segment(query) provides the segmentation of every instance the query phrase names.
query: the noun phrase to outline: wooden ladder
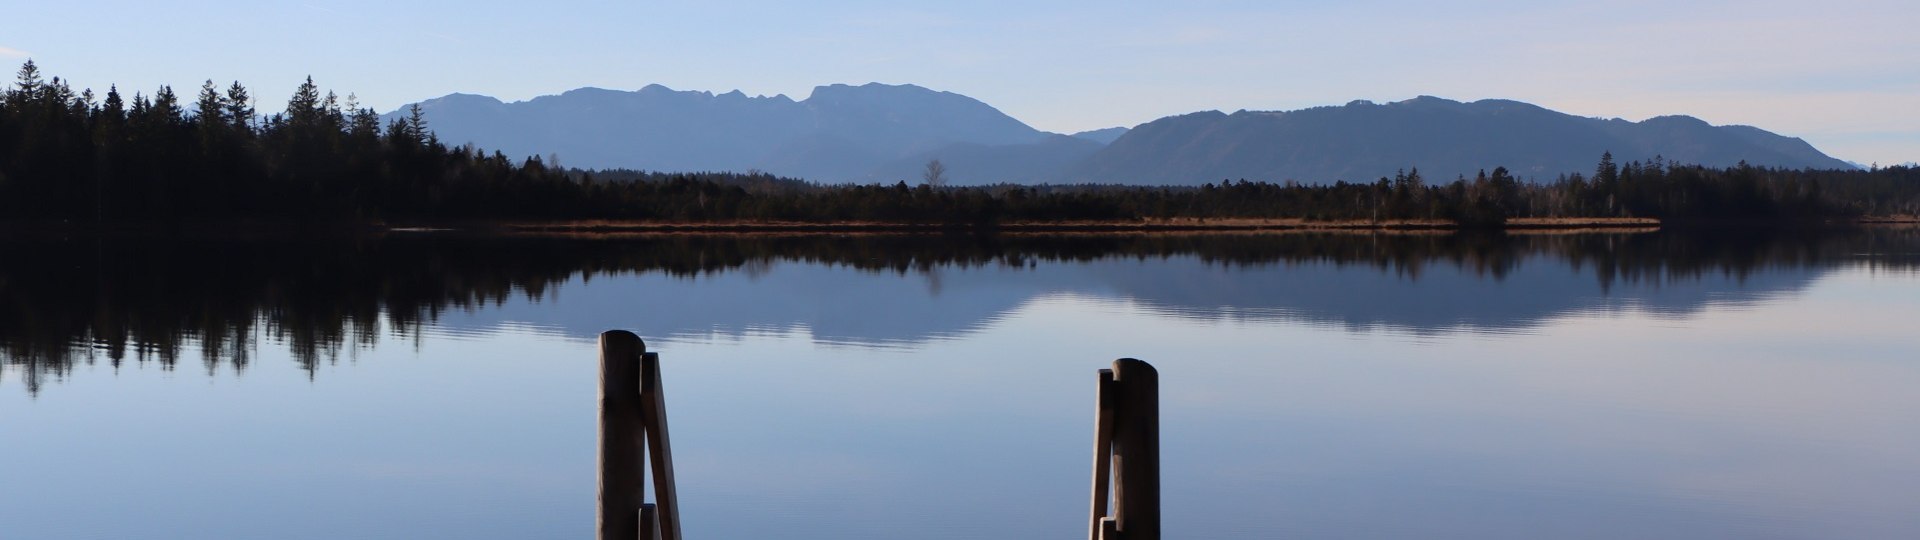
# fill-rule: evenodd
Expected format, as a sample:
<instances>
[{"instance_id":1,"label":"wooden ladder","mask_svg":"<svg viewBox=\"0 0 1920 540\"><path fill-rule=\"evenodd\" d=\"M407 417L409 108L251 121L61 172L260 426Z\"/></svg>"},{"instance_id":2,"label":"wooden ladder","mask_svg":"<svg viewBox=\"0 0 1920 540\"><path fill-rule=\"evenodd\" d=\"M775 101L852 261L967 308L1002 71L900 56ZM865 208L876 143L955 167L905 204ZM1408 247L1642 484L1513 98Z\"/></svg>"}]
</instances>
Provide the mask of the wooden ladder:
<instances>
[{"instance_id":1,"label":"wooden ladder","mask_svg":"<svg viewBox=\"0 0 1920 540\"><path fill-rule=\"evenodd\" d=\"M628 331L604 332L600 338L601 363L599 453L600 478L597 536L600 540L682 540L658 354L646 352L642 340ZM1096 428L1089 540L1159 540L1161 536L1159 449L1158 372L1149 363L1125 357L1098 371ZM654 503L644 502L645 466L650 466L654 476Z\"/></svg>"}]
</instances>

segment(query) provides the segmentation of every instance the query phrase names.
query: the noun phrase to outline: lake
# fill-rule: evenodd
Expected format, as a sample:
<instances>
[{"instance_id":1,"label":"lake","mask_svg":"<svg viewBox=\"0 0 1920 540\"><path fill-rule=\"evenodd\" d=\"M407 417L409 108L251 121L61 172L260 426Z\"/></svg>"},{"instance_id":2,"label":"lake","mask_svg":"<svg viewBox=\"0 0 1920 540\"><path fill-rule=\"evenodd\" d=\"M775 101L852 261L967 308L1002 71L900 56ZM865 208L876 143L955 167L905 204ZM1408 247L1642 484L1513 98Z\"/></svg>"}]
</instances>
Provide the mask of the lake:
<instances>
[{"instance_id":1,"label":"lake","mask_svg":"<svg viewBox=\"0 0 1920 540\"><path fill-rule=\"evenodd\" d=\"M687 539L1074 538L1086 536L1096 371L1120 356L1149 360L1159 369L1166 538L1920 538L1920 230L1906 227L1827 232L1632 232L1495 236L1355 233L939 236L851 235L636 235L624 237L488 237L446 233L283 239L134 238L6 239L0 278L0 538L590 538L594 527L598 333L630 329L660 353Z\"/></svg>"}]
</instances>

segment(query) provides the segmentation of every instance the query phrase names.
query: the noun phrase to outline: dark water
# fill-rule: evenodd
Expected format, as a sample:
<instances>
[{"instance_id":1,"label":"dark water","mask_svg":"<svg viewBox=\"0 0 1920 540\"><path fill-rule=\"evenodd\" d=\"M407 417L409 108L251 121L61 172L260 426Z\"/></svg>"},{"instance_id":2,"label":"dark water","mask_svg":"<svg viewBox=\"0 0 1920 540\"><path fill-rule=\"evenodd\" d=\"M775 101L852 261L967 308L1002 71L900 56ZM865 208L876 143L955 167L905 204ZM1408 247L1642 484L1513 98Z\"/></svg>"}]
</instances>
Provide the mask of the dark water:
<instances>
[{"instance_id":1,"label":"dark water","mask_svg":"<svg viewBox=\"0 0 1920 540\"><path fill-rule=\"evenodd\" d=\"M1534 236L1258 235L915 237L877 236L660 236L617 239L514 239L427 235L273 241L117 239L7 240L0 250L0 538L575 538L591 536L594 500L595 334L614 327L635 330L663 355L688 538L1068 538L1085 534L1094 370L1123 355L1152 361L1161 369L1167 538L1920 538L1920 281L1920 231L1877 229L1842 233L1661 233Z\"/></svg>"}]
</instances>

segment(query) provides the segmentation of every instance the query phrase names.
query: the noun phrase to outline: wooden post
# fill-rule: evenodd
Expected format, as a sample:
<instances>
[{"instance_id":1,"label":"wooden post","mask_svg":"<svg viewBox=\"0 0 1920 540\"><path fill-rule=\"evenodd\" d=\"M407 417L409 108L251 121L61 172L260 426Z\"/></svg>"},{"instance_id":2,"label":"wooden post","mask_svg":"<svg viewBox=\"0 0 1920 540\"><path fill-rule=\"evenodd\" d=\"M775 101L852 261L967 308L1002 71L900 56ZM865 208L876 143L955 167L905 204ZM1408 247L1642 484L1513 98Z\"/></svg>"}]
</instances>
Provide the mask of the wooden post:
<instances>
[{"instance_id":1,"label":"wooden post","mask_svg":"<svg viewBox=\"0 0 1920 540\"><path fill-rule=\"evenodd\" d=\"M1102 369L1097 371L1096 424L1093 466L1092 507L1090 529L1090 540L1103 540L1103 525L1109 515L1109 508L1112 455L1112 439L1116 410L1115 401L1118 397L1112 369Z\"/></svg>"},{"instance_id":2,"label":"wooden post","mask_svg":"<svg viewBox=\"0 0 1920 540\"><path fill-rule=\"evenodd\" d=\"M1114 361L1115 380L1120 390L1120 415L1116 421L1114 437L1115 465L1114 504L1118 531L1128 540L1159 540L1161 536L1160 501L1159 416L1157 397L1158 376L1156 368L1140 360L1126 358Z\"/></svg>"},{"instance_id":3,"label":"wooden post","mask_svg":"<svg viewBox=\"0 0 1920 540\"><path fill-rule=\"evenodd\" d=\"M634 334L624 331L609 331L601 334L600 443L599 454L600 476L597 532L599 540L680 540L681 535L675 483L658 354L646 352L644 343ZM654 477L654 504L644 504L645 471L650 464Z\"/></svg>"},{"instance_id":4,"label":"wooden post","mask_svg":"<svg viewBox=\"0 0 1920 540\"><path fill-rule=\"evenodd\" d=\"M600 388L599 467L600 471L596 535L601 540L635 540L639 538L640 512L643 497L644 471L640 463L642 444L640 380L640 356L645 352L644 343L634 334L624 331L607 331L600 336L601 381Z\"/></svg>"},{"instance_id":5,"label":"wooden post","mask_svg":"<svg viewBox=\"0 0 1920 540\"><path fill-rule=\"evenodd\" d=\"M657 507L654 504L648 503L642 505L640 512L639 531L641 540L653 540L660 537Z\"/></svg>"},{"instance_id":6,"label":"wooden post","mask_svg":"<svg viewBox=\"0 0 1920 540\"><path fill-rule=\"evenodd\" d=\"M654 479L654 502L657 512L657 531L644 531L650 534L649 540L681 540L677 494L658 355L654 353L642 353L640 365L640 405L641 425L646 437Z\"/></svg>"},{"instance_id":7,"label":"wooden post","mask_svg":"<svg viewBox=\"0 0 1920 540\"><path fill-rule=\"evenodd\" d=\"M1098 394L1099 411L1096 419L1095 472L1090 540L1159 540L1161 536L1157 372L1149 363L1124 357L1115 361L1111 370L1102 370ZM1107 488L1111 473L1112 514L1108 515Z\"/></svg>"}]
</instances>

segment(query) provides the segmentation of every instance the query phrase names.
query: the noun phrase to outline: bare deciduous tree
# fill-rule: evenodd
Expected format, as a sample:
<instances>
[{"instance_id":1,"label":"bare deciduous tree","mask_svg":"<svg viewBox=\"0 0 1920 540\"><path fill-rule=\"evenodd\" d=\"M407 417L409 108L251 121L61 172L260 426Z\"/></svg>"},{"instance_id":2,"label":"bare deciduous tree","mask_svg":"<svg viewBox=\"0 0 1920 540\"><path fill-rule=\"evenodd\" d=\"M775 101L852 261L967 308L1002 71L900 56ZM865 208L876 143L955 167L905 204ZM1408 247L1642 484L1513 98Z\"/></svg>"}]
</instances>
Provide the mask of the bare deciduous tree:
<instances>
[{"instance_id":1,"label":"bare deciduous tree","mask_svg":"<svg viewBox=\"0 0 1920 540\"><path fill-rule=\"evenodd\" d=\"M929 185L933 187L943 187L947 184L946 167L939 159L935 159L928 162L923 173L923 180Z\"/></svg>"}]
</instances>

